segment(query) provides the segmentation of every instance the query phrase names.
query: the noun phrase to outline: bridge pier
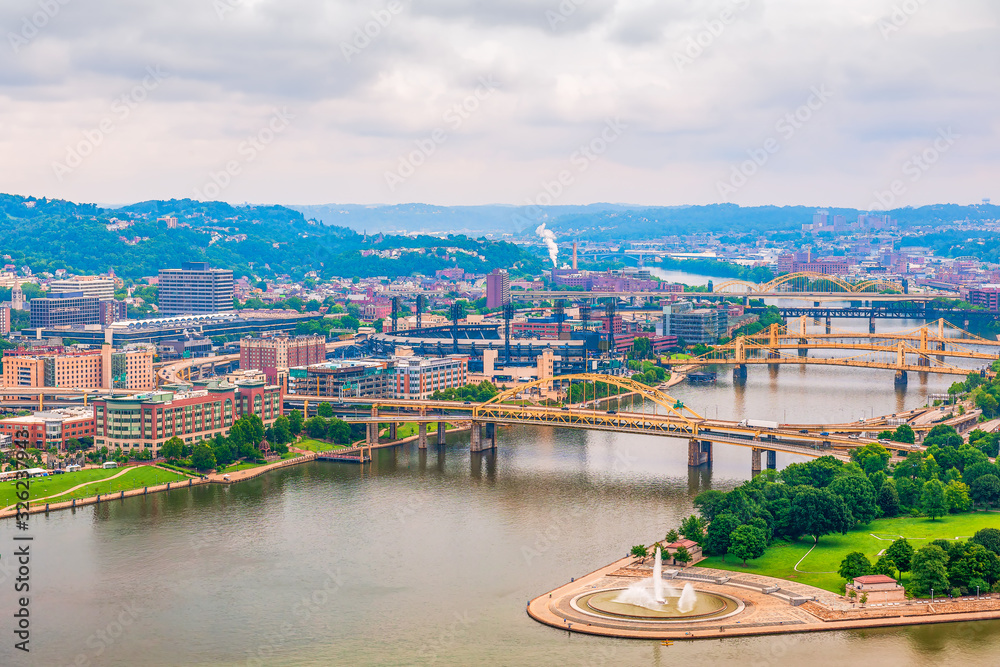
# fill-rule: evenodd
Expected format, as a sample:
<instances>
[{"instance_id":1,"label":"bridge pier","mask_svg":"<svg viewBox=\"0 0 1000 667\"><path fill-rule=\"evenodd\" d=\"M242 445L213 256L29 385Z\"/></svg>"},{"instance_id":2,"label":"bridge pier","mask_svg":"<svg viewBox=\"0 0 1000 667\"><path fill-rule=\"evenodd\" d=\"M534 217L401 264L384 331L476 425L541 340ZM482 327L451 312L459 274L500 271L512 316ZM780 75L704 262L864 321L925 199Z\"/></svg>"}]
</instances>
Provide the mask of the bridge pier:
<instances>
[{"instance_id":1,"label":"bridge pier","mask_svg":"<svg viewBox=\"0 0 1000 667\"><path fill-rule=\"evenodd\" d=\"M470 448L472 452L480 452L496 448L496 425L491 423L485 424L478 422L473 422L471 432L471 443ZM485 426L485 439L483 432Z\"/></svg>"},{"instance_id":2,"label":"bridge pier","mask_svg":"<svg viewBox=\"0 0 1000 667\"><path fill-rule=\"evenodd\" d=\"M446 427L445 422L438 422L437 427L437 445L445 445Z\"/></svg>"},{"instance_id":3,"label":"bridge pier","mask_svg":"<svg viewBox=\"0 0 1000 667\"><path fill-rule=\"evenodd\" d=\"M828 334L832 333L832 318L828 316L825 320L825 333Z\"/></svg>"},{"instance_id":4,"label":"bridge pier","mask_svg":"<svg viewBox=\"0 0 1000 667\"><path fill-rule=\"evenodd\" d=\"M903 386L904 388L908 383L908 378L907 371L901 370L896 372L894 383L897 387Z\"/></svg>"},{"instance_id":5,"label":"bridge pier","mask_svg":"<svg viewBox=\"0 0 1000 667\"><path fill-rule=\"evenodd\" d=\"M767 469L772 470L776 470L776 451L772 450L765 450L767 455L767 460L766 465Z\"/></svg>"},{"instance_id":6,"label":"bridge pier","mask_svg":"<svg viewBox=\"0 0 1000 667\"><path fill-rule=\"evenodd\" d=\"M869 333L872 334L876 333L875 324L875 319L874 317L870 317L869 322Z\"/></svg>"},{"instance_id":7,"label":"bridge pier","mask_svg":"<svg viewBox=\"0 0 1000 667\"><path fill-rule=\"evenodd\" d=\"M366 445L369 446L378 445L378 423L368 423L366 431Z\"/></svg>"},{"instance_id":8,"label":"bridge pier","mask_svg":"<svg viewBox=\"0 0 1000 667\"><path fill-rule=\"evenodd\" d=\"M689 442L688 463L689 467L696 467L707 464L711 465L713 461L713 456L712 443L709 441L703 441L696 439L691 439Z\"/></svg>"},{"instance_id":9,"label":"bridge pier","mask_svg":"<svg viewBox=\"0 0 1000 667\"><path fill-rule=\"evenodd\" d=\"M391 441L395 441L397 438L398 426L398 422L391 422L389 425L389 437Z\"/></svg>"},{"instance_id":10,"label":"bridge pier","mask_svg":"<svg viewBox=\"0 0 1000 667\"><path fill-rule=\"evenodd\" d=\"M763 450L756 448L752 448L751 455L751 468L752 476L755 477L761 473L762 467L762 457L761 455Z\"/></svg>"},{"instance_id":11,"label":"bridge pier","mask_svg":"<svg viewBox=\"0 0 1000 667\"><path fill-rule=\"evenodd\" d=\"M741 385L746 383L748 374L747 370L747 366L744 364L740 364L733 367L733 383Z\"/></svg>"},{"instance_id":12,"label":"bridge pier","mask_svg":"<svg viewBox=\"0 0 1000 667\"><path fill-rule=\"evenodd\" d=\"M418 426L418 449L426 450L428 445L427 428L427 423L420 423Z\"/></svg>"}]
</instances>

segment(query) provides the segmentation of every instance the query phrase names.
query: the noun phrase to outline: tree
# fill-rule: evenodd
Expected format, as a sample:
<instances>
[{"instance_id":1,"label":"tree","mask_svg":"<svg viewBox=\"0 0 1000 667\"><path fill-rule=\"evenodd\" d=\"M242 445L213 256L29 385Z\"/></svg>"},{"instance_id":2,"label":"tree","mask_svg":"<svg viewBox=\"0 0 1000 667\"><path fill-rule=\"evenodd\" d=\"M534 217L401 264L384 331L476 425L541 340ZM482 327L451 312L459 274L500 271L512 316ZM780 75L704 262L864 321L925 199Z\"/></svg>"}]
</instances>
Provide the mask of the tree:
<instances>
[{"instance_id":1,"label":"tree","mask_svg":"<svg viewBox=\"0 0 1000 667\"><path fill-rule=\"evenodd\" d=\"M272 436L273 440L272 444L285 444L289 442L293 439L289 418L283 415L275 419L272 428Z\"/></svg>"},{"instance_id":2,"label":"tree","mask_svg":"<svg viewBox=\"0 0 1000 667\"><path fill-rule=\"evenodd\" d=\"M935 479L931 479L924 484L921 494L921 508L923 512L933 520L948 513L948 505L945 495L945 485L939 480Z\"/></svg>"},{"instance_id":3,"label":"tree","mask_svg":"<svg viewBox=\"0 0 1000 667\"><path fill-rule=\"evenodd\" d=\"M821 536L835 532L844 533L853 525L854 520L841 497L826 489L805 487L796 494L791 503L788 528L793 536L802 535L811 535L816 542Z\"/></svg>"},{"instance_id":4,"label":"tree","mask_svg":"<svg viewBox=\"0 0 1000 667\"><path fill-rule=\"evenodd\" d=\"M642 545L637 545L632 547L630 552L633 557L641 558L645 559L648 555L648 551L646 547Z\"/></svg>"},{"instance_id":5,"label":"tree","mask_svg":"<svg viewBox=\"0 0 1000 667\"><path fill-rule=\"evenodd\" d=\"M918 594L928 595L932 589L943 593L949 586L946 565L949 557L941 547L932 544L921 548L914 555L912 561L912 576L909 584Z\"/></svg>"},{"instance_id":6,"label":"tree","mask_svg":"<svg viewBox=\"0 0 1000 667\"><path fill-rule=\"evenodd\" d=\"M333 417L334 413L333 408L331 404L327 402L323 402L319 404L317 410L317 414L322 417L327 418Z\"/></svg>"},{"instance_id":7,"label":"tree","mask_svg":"<svg viewBox=\"0 0 1000 667\"><path fill-rule=\"evenodd\" d=\"M179 437L173 436L162 444L160 452L163 457L169 461L177 461L183 454L184 443Z\"/></svg>"},{"instance_id":8,"label":"tree","mask_svg":"<svg viewBox=\"0 0 1000 667\"><path fill-rule=\"evenodd\" d=\"M682 566L686 566L692 559L692 556L685 546L681 545L683 546L678 547L676 551L673 555L673 559L677 562L682 564Z\"/></svg>"},{"instance_id":9,"label":"tree","mask_svg":"<svg viewBox=\"0 0 1000 667\"><path fill-rule=\"evenodd\" d=\"M192 466L199 471L207 471L216 467L217 463L215 455L211 447L205 443L201 443L195 447L191 457Z\"/></svg>"},{"instance_id":10,"label":"tree","mask_svg":"<svg viewBox=\"0 0 1000 667\"><path fill-rule=\"evenodd\" d=\"M914 549L905 538L901 538L894 541L886 550L885 556L893 562L901 577L902 573L910 570L912 558L914 554Z\"/></svg>"},{"instance_id":11,"label":"tree","mask_svg":"<svg viewBox=\"0 0 1000 667\"><path fill-rule=\"evenodd\" d=\"M756 526L746 525L741 525L731 532L730 539L729 552L742 560L745 567L747 559L756 559L763 555L767 546L767 540L765 532Z\"/></svg>"},{"instance_id":12,"label":"tree","mask_svg":"<svg viewBox=\"0 0 1000 667\"><path fill-rule=\"evenodd\" d=\"M292 410L288 415L289 423L292 434L297 435L301 432L304 419L302 413L298 410Z\"/></svg>"},{"instance_id":13,"label":"tree","mask_svg":"<svg viewBox=\"0 0 1000 667\"><path fill-rule=\"evenodd\" d=\"M305 429L309 436L313 438L321 438L326 434L328 427L327 421L323 417L317 416L311 418L305 422Z\"/></svg>"},{"instance_id":14,"label":"tree","mask_svg":"<svg viewBox=\"0 0 1000 667\"><path fill-rule=\"evenodd\" d=\"M867 524L878 517L880 510L876 500L876 491L868 478L862 475L844 475L834 479L829 486L829 490L842 498L855 520L856 524Z\"/></svg>"},{"instance_id":15,"label":"tree","mask_svg":"<svg viewBox=\"0 0 1000 667\"><path fill-rule=\"evenodd\" d=\"M900 512L900 500L894 480L889 479L883 483L877 495L877 503L884 517L896 517Z\"/></svg>"},{"instance_id":16,"label":"tree","mask_svg":"<svg viewBox=\"0 0 1000 667\"><path fill-rule=\"evenodd\" d=\"M969 487L962 482L957 480L951 480L945 487L944 493L946 502L950 512L967 512L971 507L971 499L969 493Z\"/></svg>"},{"instance_id":17,"label":"tree","mask_svg":"<svg viewBox=\"0 0 1000 667\"><path fill-rule=\"evenodd\" d=\"M991 474L981 476L975 479L970 486L970 497L976 504L988 506L992 506L1000 504L1000 478Z\"/></svg>"},{"instance_id":18,"label":"tree","mask_svg":"<svg viewBox=\"0 0 1000 667\"><path fill-rule=\"evenodd\" d=\"M977 407L981 410L986 417L991 418L996 417L1000 405L994 396L986 392L982 392L976 396L975 402Z\"/></svg>"},{"instance_id":19,"label":"tree","mask_svg":"<svg viewBox=\"0 0 1000 667\"><path fill-rule=\"evenodd\" d=\"M895 563L886 555L883 553L872 567L872 574L879 574L892 577L896 571Z\"/></svg>"},{"instance_id":20,"label":"tree","mask_svg":"<svg viewBox=\"0 0 1000 667\"><path fill-rule=\"evenodd\" d=\"M970 539L970 542L978 544L989 550L995 554L1000 555L1000 529L992 528L983 528L976 532L974 536Z\"/></svg>"},{"instance_id":21,"label":"tree","mask_svg":"<svg viewBox=\"0 0 1000 667\"><path fill-rule=\"evenodd\" d=\"M680 524L680 533L687 539L702 544L704 540L704 521L699 517L695 515L691 515Z\"/></svg>"},{"instance_id":22,"label":"tree","mask_svg":"<svg viewBox=\"0 0 1000 667\"><path fill-rule=\"evenodd\" d=\"M915 432L908 424L900 424L897 428L893 435L892 439L897 442L911 444L915 443Z\"/></svg>"},{"instance_id":23,"label":"tree","mask_svg":"<svg viewBox=\"0 0 1000 667\"><path fill-rule=\"evenodd\" d=\"M725 511L727 504L726 493L716 490L709 490L699 493L694 499L693 504L699 511L704 519L711 523L719 514Z\"/></svg>"},{"instance_id":24,"label":"tree","mask_svg":"<svg viewBox=\"0 0 1000 667\"><path fill-rule=\"evenodd\" d=\"M667 544L671 544L677 541L679 537L678 532L672 529L665 535L665 541Z\"/></svg>"},{"instance_id":25,"label":"tree","mask_svg":"<svg viewBox=\"0 0 1000 667\"><path fill-rule=\"evenodd\" d=\"M859 600L862 606L863 606L868 602L869 598L869 593L865 592L860 596Z\"/></svg>"},{"instance_id":26,"label":"tree","mask_svg":"<svg viewBox=\"0 0 1000 667\"><path fill-rule=\"evenodd\" d=\"M849 581L857 577L863 576L871 573L872 569L871 561L861 552L855 551L849 553L842 561L838 570L841 577Z\"/></svg>"},{"instance_id":27,"label":"tree","mask_svg":"<svg viewBox=\"0 0 1000 667\"><path fill-rule=\"evenodd\" d=\"M740 520L732 514L724 513L717 516L709 525L706 533L705 544L705 549L708 554L722 556L723 563L725 560L725 555L729 550L731 533L740 526Z\"/></svg>"},{"instance_id":28,"label":"tree","mask_svg":"<svg viewBox=\"0 0 1000 667\"><path fill-rule=\"evenodd\" d=\"M851 454L852 460L859 464L864 471L869 476L877 472L886 470L891 454L885 447L877 443L871 443L860 448L853 450Z\"/></svg>"},{"instance_id":29,"label":"tree","mask_svg":"<svg viewBox=\"0 0 1000 667\"><path fill-rule=\"evenodd\" d=\"M351 438L351 433L350 424L334 417L330 422L326 435L327 439L337 444L346 444L350 442Z\"/></svg>"}]
</instances>

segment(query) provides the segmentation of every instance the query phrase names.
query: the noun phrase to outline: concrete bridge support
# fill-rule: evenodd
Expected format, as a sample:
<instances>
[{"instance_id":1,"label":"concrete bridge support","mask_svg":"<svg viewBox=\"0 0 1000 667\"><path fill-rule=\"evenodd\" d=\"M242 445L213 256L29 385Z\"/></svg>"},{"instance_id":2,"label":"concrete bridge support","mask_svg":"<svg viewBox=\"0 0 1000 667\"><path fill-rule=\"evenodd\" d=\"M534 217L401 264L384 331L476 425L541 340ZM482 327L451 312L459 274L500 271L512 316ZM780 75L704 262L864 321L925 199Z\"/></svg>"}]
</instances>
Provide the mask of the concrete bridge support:
<instances>
[{"instance_id":1,"label":"concrete bridge support","mask_svg":"<svg viewBox=\"0 0 1000 667\"><path fill-rule=\"evenodd\" d=\"M734 384L742 385L746 383L748 373L746 364L740 364L733 367L733 380Z\"/></svg>"},{"instance_id":2,"label":"concrete bridge support","mask_svg":"<svg viewBox=\"0 0 1000 667\"><path fill-rule=\"evenodd\" d=\"M418 426L418 449L426 450L428 446L427 427L427 423L420 423Z\"/></svg>"},{"instance_id":3,"label":"concrete bridge support","mask_svg":"<svg viewBox=\"0 0 1000 667\"><path fill-rule=\"evenodd\" d=\"M875 324L875 320L872 316L869 320L869 332L870 334L874 334L876 333Z\"/></svg>"},{"instance_id":4,"label":"concrete bridge support","mask_svg":"<svg viewBox=\"0 0 1000 667\"><path fill-rule=\"evenodd\" d=\"M491 423L485 424L478 422L473 422L471 432L471 446L470 448L472 452L480 452L496 448L496 425Z\"/></svg>"},{"instance_id":5,"label":"concrete bridge support","mask_svg":"<svg viewBox=\"0 0 1000 667\"><path fill-rule=\"evenodd\" d=\"M446 429L446 422L438 422L437 427L437 445L445 445Z\"/></svg>"},{"instance_id":6,"label":"concrete bridge support","mask_svg":"<svg viewBox=\"0 0 1000 667\"><path fill-rule=\"evenodd\" d=\"M366 433L366 446L373 446L378 444L379 427L378 423L368 423Z\"/></svg>"},{"instance_id":7,"label":"concrete bridge support","mask_svg":"<svg viewBox=\"0 0 1000 667\"><path fill-rule=\"evenodd\" d=\"M389 436L391 441L397 440L398 424L397 422L393 422L389 424Z\"/></svg>"},{"instance_id":8,"label":"concrete bridge support","mask_svg":"<svg viewBox=\"0 0 1000 667\"><path fill-rule=\"evenodd\" d=\"M776 470L776 451L772 450L765 450L767 455L766 465L767 469L772 470Z\"/></svg>"},{"instance_id":9,"label":"concrete bridge support","mask_svg":"<svg viewBox=\"0 0 1000 667\"><path fill-rule=\"evenodd\" d=\"M828 334L832 333L832 318L828 316L825 320L825 333Z\"/></svg>"},{"instance_id":10,"label":"concrete bridge support","mask_svg":"<svg viewBox=\"0 0 1000 667\"><path fill-rule=\"evenodd\" d=\"M709 441L701 441L697 439L691 439L689 442L689 450L688 463L689 467L696 467L707 464L711 465L713 461L713 454L712 443Z\"/></svg>"},{"instance_id":11,"label":"concrete bridge support","mask_svg":"<svg viewBox=\"0 0 1000 667\"><path fill-rule=\"evenodd\" d=\"M772 470L776 469L776 451L758 448L752 448L752 457L751 461L752 469L752 475L756 476L762 472L762 454L766 454L766 465L767 469Z\"/></svg>"},{"instance_id":12,"label":"concrete bridge support","mask_svg":"<svg viewBox=\"0 0 1000 667\"><path fill-rule=\"evenodd\" d=\"M762 469L762 449L752 448L751 455L751 468L752 476L756 476L759 475Z\"/></svg>"},{"instance_id":13,"label":"concrete bridge support","mask_svg":"<svg viewBox=\"0 0 1000 667\"><path fill-rule=\"evenodd\" d=\"M908 378L907 371L901 370L896 372L894 383L896 387L903 387L907 386L908 382Z\"/></svg>"}]
</instances>

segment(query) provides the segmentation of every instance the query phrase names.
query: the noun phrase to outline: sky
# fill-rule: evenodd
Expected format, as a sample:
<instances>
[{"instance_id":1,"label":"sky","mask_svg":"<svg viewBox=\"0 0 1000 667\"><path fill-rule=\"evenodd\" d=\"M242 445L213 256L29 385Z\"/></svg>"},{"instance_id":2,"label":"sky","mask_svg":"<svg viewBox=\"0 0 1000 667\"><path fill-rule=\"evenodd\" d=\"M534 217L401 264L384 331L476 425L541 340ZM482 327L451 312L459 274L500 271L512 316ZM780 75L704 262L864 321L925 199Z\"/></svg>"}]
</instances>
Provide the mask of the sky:
<instances>
[{"instance_id":1,"label":"sky","mask_svg":"<svg viewBox=\"0 0 1000 667\"><path fill-rule=\"evenodd\" d=\"M0 6L0 192L112 204L183 197L269 204L579 204L606 202L652 205L708 204L844 206L871 209L1000 199L996 186L1000 169L1000 3L991 0L457 0L6 0Z\"/></svg>"}]
</instances>

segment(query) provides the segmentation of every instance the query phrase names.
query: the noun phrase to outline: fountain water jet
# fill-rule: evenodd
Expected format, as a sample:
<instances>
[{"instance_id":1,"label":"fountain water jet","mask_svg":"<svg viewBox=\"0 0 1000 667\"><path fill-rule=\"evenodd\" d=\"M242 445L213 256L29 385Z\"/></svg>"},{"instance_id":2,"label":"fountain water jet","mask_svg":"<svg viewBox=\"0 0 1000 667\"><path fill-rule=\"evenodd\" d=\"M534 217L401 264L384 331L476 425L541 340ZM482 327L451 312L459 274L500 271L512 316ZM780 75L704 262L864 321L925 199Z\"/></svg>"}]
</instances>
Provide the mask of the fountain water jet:
<instances>
[{"instance_id":1,"label":"fountain water jet","mask_svg":"<svg viewBox=\"0 0 1000 667\"><path fill-rule=\"evenodd\" d=\"M695 607L697 600L697 595L691 583L686 583L680 596L677 606L679 611L683 614L690 613Z\"/></svg>"},{"instance_id":2,"label":"fountain water jet","mask_svg":"<svg viewBox=\"0 0 1000 667\"><path fill-rule=\"evenodd\" d=\"M661 548L657 545L654 559L653 578L653 583L654 595L656 602L662 605L666 602L664 595L662 573L662 553Z\"/></svg>"}]
</instances>

